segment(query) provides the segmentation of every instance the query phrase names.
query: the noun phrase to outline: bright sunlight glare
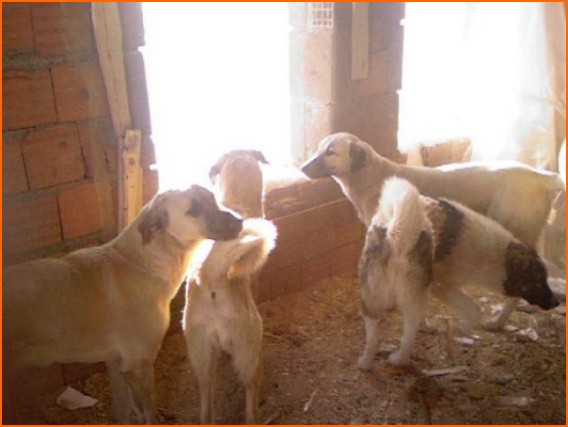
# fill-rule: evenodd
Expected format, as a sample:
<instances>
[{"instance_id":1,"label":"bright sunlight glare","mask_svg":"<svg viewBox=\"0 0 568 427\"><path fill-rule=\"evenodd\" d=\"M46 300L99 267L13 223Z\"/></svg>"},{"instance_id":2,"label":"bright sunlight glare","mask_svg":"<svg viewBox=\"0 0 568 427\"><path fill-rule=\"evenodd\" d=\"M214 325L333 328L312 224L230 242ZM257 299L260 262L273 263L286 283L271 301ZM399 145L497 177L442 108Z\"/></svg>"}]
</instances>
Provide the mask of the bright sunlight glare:
<instances>
[{"instance_id":1,"label":"bright sunlight glare","mask_svg":"<svg viewBox=\"0 0 568 427\"><path fill-rule=\"evenodd\" d=\"M143 2L143 9L146 45L143 50L145 61L153 135L160 178L160 190L185 187L195 183L206 184L209 168L221 154L232 149L260 149L271 163L287 163L290 159L289 39L288 3L214 3L173 3Z\"/></svg>"}]
</instances>

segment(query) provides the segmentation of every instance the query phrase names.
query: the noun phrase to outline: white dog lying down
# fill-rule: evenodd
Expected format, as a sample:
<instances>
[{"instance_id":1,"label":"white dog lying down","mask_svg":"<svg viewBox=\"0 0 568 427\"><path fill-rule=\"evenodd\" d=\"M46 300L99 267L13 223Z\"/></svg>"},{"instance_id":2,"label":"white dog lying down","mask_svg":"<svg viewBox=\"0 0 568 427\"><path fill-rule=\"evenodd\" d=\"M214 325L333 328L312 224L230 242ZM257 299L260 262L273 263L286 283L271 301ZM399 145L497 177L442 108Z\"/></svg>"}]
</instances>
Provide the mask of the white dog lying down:
<instances>
[{"instance_id":1,"label":"white dog lying down","mask_svg":"<svg viewBox=\"0 0 568 427\"><path fill-rule=\"evenodd\" d=\"M525 244L534 247L548 217L552 202L551 191L564 189L564 184L557 174L535 169L518 162L472 163L453 164L435 168L416 166L399 165L377 154L370 145L349 133L342 132L329 135L321 141L317 152L300 168L309 178L333 177L356 209L360 220L368 227L375 212L384 181L391 176L399 176L413 183L423 195L436 198L441 197L457 201L480 213L492 218L510 231ZM516 299L510 299L495 321L488 325L494 328L502 327L516 305Z\"/></svg>"},{"instance_id":2,"label":"white dog lying down","mask_svg":"<svg viewBox=\"0 0 568 427\"><path fill-rule=\"evenodd\" d=\"M369 369L376 352L379 339L378 322L382 313L397 306L403 311L404 331L399 350L388 357L391 364L405 364L409 361L412 344L425 313L428 289L445 303L455 309L461 317L463 328L468 329L478 321L480 311L473 301L460 290L461 286L471 284L484 286L494 292L513 297L519 297L546 310L556 307L558 303L548 286L546 267L533 249L522 243L496 222L458 203L442 199L438 200L420 196L416 188L406 180L394 177L385 181L377 212L372 218L359 266L362 310L366 332L366 346L359 363L360 368Z\"/></svg>"},{"instance_id":3,"label":"white dog lying down","mask_svg":"<svg viewBox=\"0 0 568 427\"><path fill-rule=\"evenodd\" d=\"M196 374L199 384L201 407L201 423L210 424L214 422L214 405L216 366L219 352L223 351L231 355L240 380L244 384L246 391L246 422L250 424L258 424L258 392L262 377L262 321L253 299L251 289L251 277L262 268L275 243L276 229L270 221L258 219L249 219L244 221L243 230L237 239L224 242L216 242L195 276L190 279L184 313L184 328L190 362Z\"/></svg>"},{"instance_id":4,"label":"white dog lying down","mask_svg":"<svg viewBox=\"0 0 568 427\"><path fill-rule=\"evenodd\" d=\"M12 375L17 382L17 370L25 366L47 366L53 363L81 363L106 362L110 380L114 414L118 423L131 423L132 411L141 423L155 423L155 409L153 393L153 365L170 321L169 304L177 292L195 249L204 239L233 240L242 230L241 220L226 212L220 211L211 192L201 187L194 186L185 191L170 191L158 195L145 206L135 221L112 241L102 246L78 250L60 259L42 259L6 268L3 274L3 380Z\"/></svg>"},{"instance_id":5,"label":"white dog lying down","mask_svg":"<svg viewBox=\"0 0 568 427\"><path fill-rule=\"evenodd\" d=\"M263 205L264 189L263 174L259 163L267 164L267 161L261 152L256 150L233 150L221 156L215 165L210 168L209 177L213 185L217 185L219 198L220 203L240 214L245 218L264 218L264 209Z\"/></svg>"}]
</instances>

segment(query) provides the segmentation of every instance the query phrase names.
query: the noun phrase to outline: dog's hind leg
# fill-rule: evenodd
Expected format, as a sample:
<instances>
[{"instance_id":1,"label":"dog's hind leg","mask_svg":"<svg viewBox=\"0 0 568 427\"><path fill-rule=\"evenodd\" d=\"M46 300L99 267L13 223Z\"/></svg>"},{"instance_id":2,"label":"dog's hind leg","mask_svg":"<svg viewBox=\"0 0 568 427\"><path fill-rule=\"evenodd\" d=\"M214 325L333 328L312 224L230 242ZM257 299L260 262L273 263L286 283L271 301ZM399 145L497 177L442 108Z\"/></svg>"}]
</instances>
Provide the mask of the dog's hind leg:
<instances>
[{"instance_id":1,"label":"dog's hind leg","mask_svg":"<svg viewBox=\"0 0 568 427\"><path fill-rule=\"evenodd\" d=\"M245 382L246 396L246 406L245 419L247 424L258 424L258 394L263 374L263 367L262 356L252 377L249 381Z\"/></svg>"},{"instance_id":2,"label":"dog's hind leg","mask_svg":"<svg viewBox=\"0 0 568 427\"><path fill-rule=\"evenodd\" d=\"M134 405L133 410L137 415L140 423L149 424L156 424L155 413L155 403L153 391L154 383L154 374L153 363L149 361L138 363L134 369L130 369L124 374L129 387Z\"/></svg>"},{"instance_id":3,"label":"dog's hind leg","mask_svg":"<svg viewBox=\"0 0 568 427\"><path fill-rule=\"evenodd\" d=\"M380 319L370 317L364 314L363 314L365 329L365 346L363 354L358 360L358 367L362 370L370 370L374 359L377 353L377 349L379 344L379 332L378 330Z\"/></svg>"},{"instance_id":4,"label":"dog's hind leg","mask_svg":"<svg viewBox=\"0 0 568 427\"><path fill-rule=\"evenodd\" d=\"M519 300L519 298L508 297L499 314L495 318L488 322L485 326L487 330L494 331L501 330L505 325L505 324L512 313L516 308Z\"/></svg>"},{"instance_id":5,"label":"dog's hind leg","mask_svg":"<svg viewBox=\"0 0 568 427\"><path fill-rule=\"evenodd\" d=\"M402 304L401 305L404 323L403 334L398 351L390 354L388 358L389 363L393 365L404 365L409 364L412 347L421 324L425 316L427 301L427 294L421 294L419 295L413 295L412 300Z\"/></svg>"},{"instance_id":6,"label":"dog's hind leg","mask_svg":"<svg viewBox=\"0 0 568 427\"><path fill-rule=\"evenodd\" d=\"M198 339L196 332L188 336L188 352L190 361L198 382L200 398L200 420L201 424L213 424L215 417L215 388L217 365L219 350L215 349L206 339Z\"/></svg>"},{"instance_id":7,"label":"dog's hind leg","mask_svg":"<svg viewBox=\"0 0 568 427\"><path fill-rule=\"evenodd\" d=\"M126 380L124 376L120 371L120 363L118 360L106 361L106 365L111 392L112 402L112 409L115 420L121 424L132 424L131 413L131 398L129 388Z\"/></svg>"}]
</instances>

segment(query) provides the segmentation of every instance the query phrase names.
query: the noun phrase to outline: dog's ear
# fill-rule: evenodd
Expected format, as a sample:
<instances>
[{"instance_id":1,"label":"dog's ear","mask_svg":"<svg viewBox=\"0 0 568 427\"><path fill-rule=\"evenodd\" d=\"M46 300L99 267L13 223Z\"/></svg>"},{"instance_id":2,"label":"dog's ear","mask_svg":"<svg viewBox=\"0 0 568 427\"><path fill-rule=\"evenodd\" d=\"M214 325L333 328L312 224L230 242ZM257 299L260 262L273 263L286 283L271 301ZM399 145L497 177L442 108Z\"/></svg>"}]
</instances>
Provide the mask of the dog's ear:
<instances>
[{"instance_id":1,"label":"dog's ear","mask_svg":"<svg viewBox=\"0 0 568 427\"><path fill-rule=\"evenodd\" d=\"M260 162L264 164L268 164L268 162L265 158L262 152L258 150L250 150L251 155L254 157Z\"/></svg>"},{"instance_id":2,"label":"dog's ear","mask_svg":"<svg viewBox=\"0 0 568 427\"><path fill-rule=\"evenodd\" d=\"M357 141L352 141L349 146L349 151L351 159L351 164L350 171L355 172L361 169L365 166L367 159L367 154L364 146Z\"/></svg>"},{"instance_id":3,"label":"dog's ear","mask_svg":"<svg viewBox=\"0 0 568 427\"><path fill-rule=\"evenodd\" d=\"M220 168L218 164L216 164L210 168L209 174L209 178L212 184L214 185L217 177L220 172Z\"/></svg>"},{"instance_id":4,"label":"dog's ear","mask_svg":"<svg viewBox=\"0 0 568 427\"><path fill-rule=\"evenodd\" d=\"M144 215L137 228L142 237L143 244L147 244L151 242L157 232L168 227L169 221L169 216L167 210L160 208L159 204L154 203Z\"/></svg>"}]
</instances>

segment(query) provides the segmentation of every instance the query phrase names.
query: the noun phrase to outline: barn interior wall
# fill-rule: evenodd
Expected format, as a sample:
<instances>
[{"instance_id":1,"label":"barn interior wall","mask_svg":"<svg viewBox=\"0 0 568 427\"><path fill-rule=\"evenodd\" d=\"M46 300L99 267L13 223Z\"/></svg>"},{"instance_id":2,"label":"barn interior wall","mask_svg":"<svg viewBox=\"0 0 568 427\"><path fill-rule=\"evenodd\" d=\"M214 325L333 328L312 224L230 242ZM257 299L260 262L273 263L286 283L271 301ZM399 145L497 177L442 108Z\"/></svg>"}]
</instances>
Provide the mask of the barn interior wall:
<instances>
[{"instance_id":1,"label":"barn interior wall","mask_svg":"<svg viewBox=\"0 0 568 427\"><path fill-rule=\"evenodd\" d=\"M108 241L117 233L117 147L103 81L98 61L90 16L90 3L3 3L3 185L3 265L46 256L57 256L78 248ZM373 145L378 153L397 159L396 139L399 89L401 80L403 3L370 3L370 61L368 78L352 82L349 71L350 63L351 3L335 3L335 29L329 33L307 33L301 14L292 18L292 35L302 48L303 56L292 65L298 91L293 97L292 108L301 107L302 114L296 116L296 135L301 138L305 157L322 136L340 130L353 132ZM365 233L351 206L331 179L290 185L267 195L267 213L279 229L278 245L262 272L260 300L265 300L308 286L327 276L355 272ZM125 61L133 126L148 136L150 127L143 61L137 49L144 44L141 10L136 3L120 4L124 39ZM36 392L44 392L82 377L92 368L55 366L44 375L44 381L35 381ZM142 160L145 172L144 201L148 200L157 187L157 175L148 169L155 161L151 141L145 136ZM173 324L178 326L181 300L179 296L173 303Z\"/></svg>"}]
</instances>

